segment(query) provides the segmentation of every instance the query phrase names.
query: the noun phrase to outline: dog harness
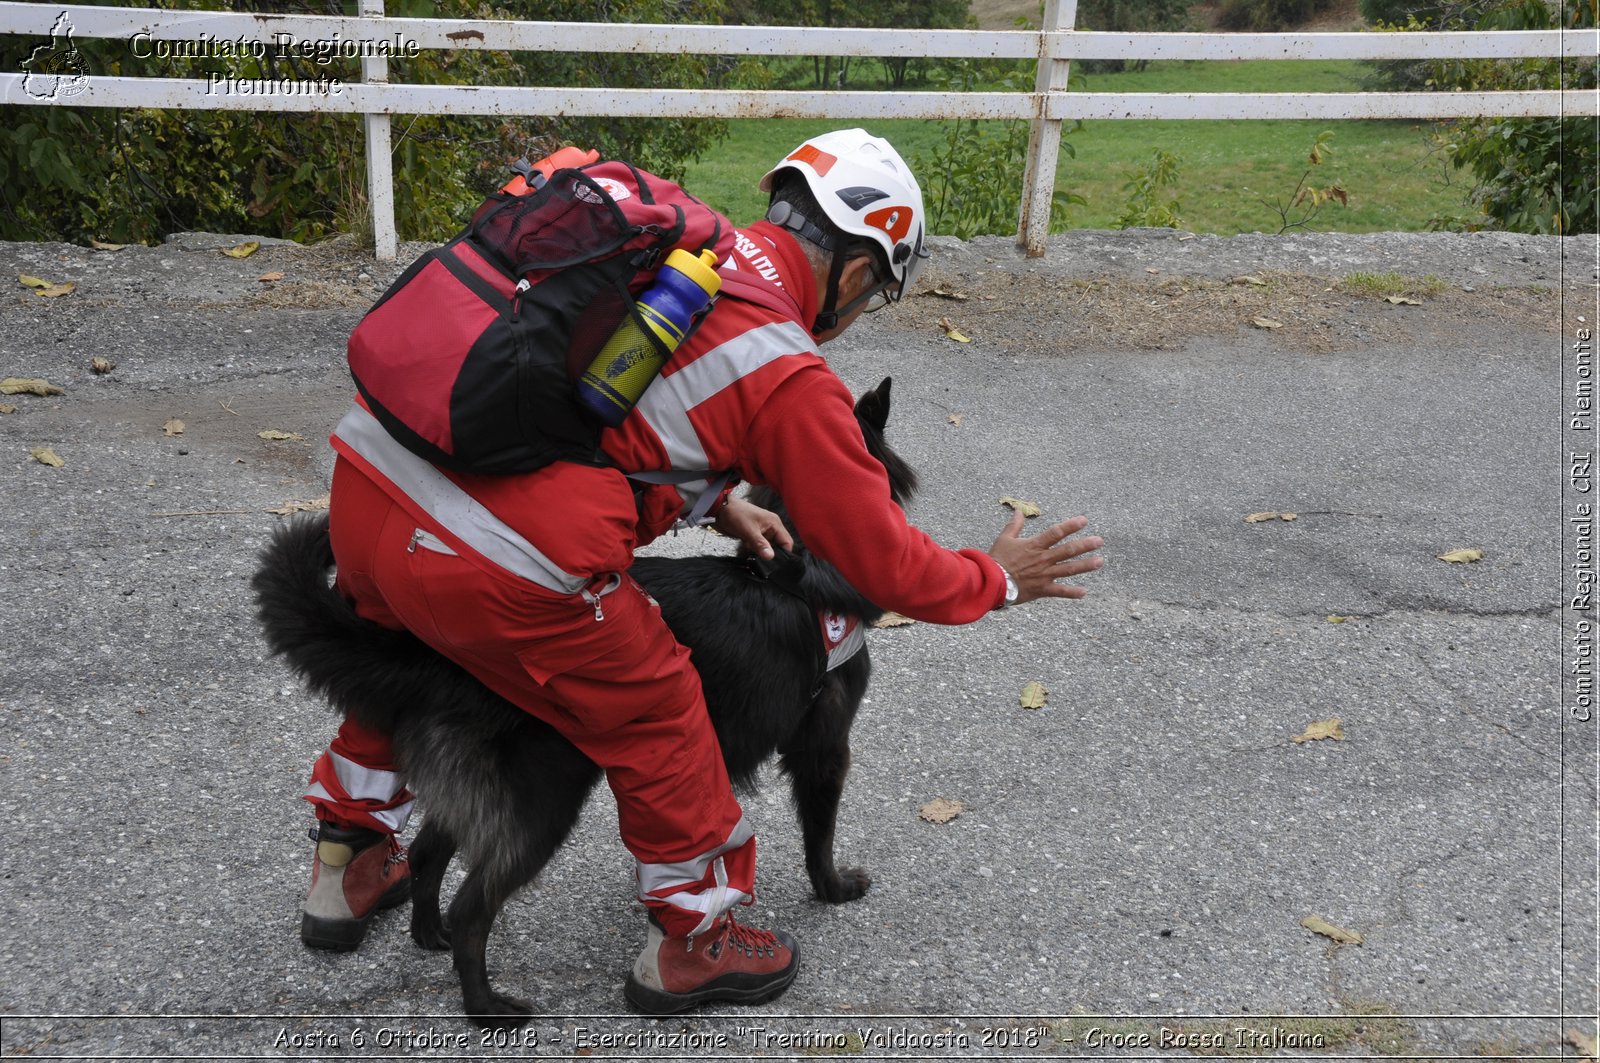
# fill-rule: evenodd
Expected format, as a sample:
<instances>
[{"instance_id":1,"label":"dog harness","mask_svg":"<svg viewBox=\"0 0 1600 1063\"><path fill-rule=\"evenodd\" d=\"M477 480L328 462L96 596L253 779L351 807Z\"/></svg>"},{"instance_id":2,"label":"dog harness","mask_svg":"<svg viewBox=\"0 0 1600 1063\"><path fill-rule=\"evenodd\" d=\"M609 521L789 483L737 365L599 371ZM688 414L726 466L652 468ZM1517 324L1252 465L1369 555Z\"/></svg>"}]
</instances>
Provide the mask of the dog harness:
<instances>
[{"instance_id":1,"label":"dog harness","mask_svg":"<svg viewBox=\"0 0 1600 1063\"><path fill-rule=\"evenodd\" d=\"M831 671L839 667L856 655L865 645L865 633L861 618L825 610L818 613L826 659L826 671Z\"/></svg>"}]
</instances>

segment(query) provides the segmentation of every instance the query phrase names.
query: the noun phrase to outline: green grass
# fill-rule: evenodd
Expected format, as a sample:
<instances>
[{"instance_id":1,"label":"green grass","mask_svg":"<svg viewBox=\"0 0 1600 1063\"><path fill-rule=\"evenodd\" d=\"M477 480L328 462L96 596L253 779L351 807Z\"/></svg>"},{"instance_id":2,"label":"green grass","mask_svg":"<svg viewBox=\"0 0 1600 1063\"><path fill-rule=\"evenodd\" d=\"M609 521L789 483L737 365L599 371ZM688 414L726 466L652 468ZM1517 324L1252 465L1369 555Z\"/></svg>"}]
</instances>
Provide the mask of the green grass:
<instances>
[{"instance_id":1,"label":"green grass","mask_svg":"<svg viewBox=\"0 0 1600 1063\"><path fill-rule=\"evenodd\" d=\"M1345 275L1338 284L1339 289L1353 294L1378 297L1422 295L1436 295L1445 290L1447 285L1435 275L1429 274L1419 278L1405 276L1394 272L1378 273L1359 271Z\"/></svg>"},{"instance_id":2,"label":"green grass","mask_svg":"<svg viewBox=\"0 0 1600 1063\"><path fill-rule=\"evenodd\" d=\"M1319 132L1332 129L1331 152L1307 180L1321 186L1339 182L1349 195L1348 207L1330 203L1312 223L1314 229L1350 232L1425 230L1432 218L1469 214L1461 175L1451 175L1427 141L1428 123L1408 121L1126 121L1090 121L1067 138L1076 157L1062 157L1057 186L1084 196L1088 203L1069 212L1069 228L1109 228L1123 209L1130 172L1150 161L1157 147L1180 156L1178 211L1186 229L1227 235L1254 231L1277 232L1283 223L1274 205L1287 204L1306 169L1306 155ZM1366 64L1353 61L1172 62L1153 63L1146 71L1088 75L1084 89L1097 92L1146 92L1357 91L1366 73ZM850 122L839 120L744 120L732 122L730 139L689 170L688 187L741 222L760 215L765 199L754 186L764 172L804 138ZM931 121L864 122L871 131L889 138L908 159L934 153L945 124ZM852 82L864 88L874 82L864 67ZM1021 183L1021 174L1003 173L994 179Z\"/></svg>"}]
</instances>

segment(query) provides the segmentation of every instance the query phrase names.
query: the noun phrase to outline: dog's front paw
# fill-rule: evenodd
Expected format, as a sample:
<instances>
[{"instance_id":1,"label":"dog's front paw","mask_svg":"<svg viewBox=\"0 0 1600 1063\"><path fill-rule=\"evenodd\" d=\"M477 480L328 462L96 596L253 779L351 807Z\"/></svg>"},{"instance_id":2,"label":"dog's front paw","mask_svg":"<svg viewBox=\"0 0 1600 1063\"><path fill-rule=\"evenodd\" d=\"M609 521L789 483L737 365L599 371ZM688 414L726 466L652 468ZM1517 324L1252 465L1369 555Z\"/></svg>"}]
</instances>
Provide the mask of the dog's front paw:
<instances>
[{"instance_id":1,"label":"dog's front paw","mask_svg":"<svg viewBox=\"0 0 1600 1063\"><path fill-rule=\"evenodd\" d=\"M837 870L834 874L819 879L815 884L818 898L824 902L837 904L853 901L864 895L871 885L871 876L862 868L844 868Z\"/></svg>"},{"instance_id":2,"label":"dog's front paw","mask_svg":"<svg viewBox=\"0 0 1600 1063\"><path fill-rule=\"evenodd\" d=\"M436 916L430 919L419 918L415 910L410 929L410 934L417 946L430 951L445 951L451 948L450 934L442 920Z\"/></svg>"},{"instance_id":3,"label":"dog's front paw","mask_svg":"<svg viewBox=\"0 0 1600 1063\"><path fill-rule=\"evenodd\" d=\"M492 991L481 1004L475 1005L468 1001L466 1005L467 1019L482 1028L493 1030L510 1030L519 1028L529 1021L533 1010L530 1002Z\"/></svg>"}]
</instances>

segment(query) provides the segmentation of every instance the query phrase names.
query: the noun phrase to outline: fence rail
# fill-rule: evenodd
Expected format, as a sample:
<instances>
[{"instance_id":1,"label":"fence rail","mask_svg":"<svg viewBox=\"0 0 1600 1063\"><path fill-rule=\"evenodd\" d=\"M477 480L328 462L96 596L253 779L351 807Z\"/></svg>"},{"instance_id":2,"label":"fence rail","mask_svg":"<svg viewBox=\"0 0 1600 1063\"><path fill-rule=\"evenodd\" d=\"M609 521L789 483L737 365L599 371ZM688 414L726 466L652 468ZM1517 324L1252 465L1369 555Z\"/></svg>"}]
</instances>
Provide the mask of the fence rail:
<instances>
[{"instance_id":1,"label":"fence rail","mask_svg":"<svg viewBox=\"0 0 1600 1063\"><path fill-rule=\"evenodd\" d=\"M338 112L364 115L367 137L368 180L378 257L393 258L396 252L388 122L393 114L564 115L643 117L981 118L1030 120L1032 125L1018 241L1033 255L1043 251L1064 122L1081 119L1308 119L1600 115L1600 91L1268 93L1103 93L1066 91L1070 61L1081 59L1389 59L1562 57L1593 60L1600 52L1600 30L1466 32L1223 34L1111 33L1073 30L1077 0L1047 0L1042 29L997 31L859 29L448 20L383 17L382 0L361 0L358 18L42 4L0 0L0 33L48 38L67 19L74 37L152 42L346 42L391 48L679 54L1017 59L1038 64L1032 92L953 92L667 90L403 84L390 82L383 55L363 56L361 84L251 82L242 80L88 76L73 81L71 94L56 91L36 73L0 73L0 103L25 105Z\"/></svg>"}]
</instances>

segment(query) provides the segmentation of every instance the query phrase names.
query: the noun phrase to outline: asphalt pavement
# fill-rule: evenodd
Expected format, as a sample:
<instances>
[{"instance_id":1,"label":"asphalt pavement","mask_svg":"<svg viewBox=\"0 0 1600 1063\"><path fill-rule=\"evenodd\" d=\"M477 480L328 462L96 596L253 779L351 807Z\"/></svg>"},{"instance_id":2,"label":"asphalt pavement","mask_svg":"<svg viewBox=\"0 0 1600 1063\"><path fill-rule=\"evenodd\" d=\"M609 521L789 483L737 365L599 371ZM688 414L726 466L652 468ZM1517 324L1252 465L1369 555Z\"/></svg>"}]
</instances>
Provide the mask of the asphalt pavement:
<instances>
[{"instance_id":1,"label":"asphalt pavement","mask_svg":"<svg viewBox=\"0 0 1600 1063\"><path fill-rule=\"evenodd\" d=\"M1038 603L958 629L916 624L871 633L875 679L857 726L837 850L875 878L860 902L832 908L810 898L788 796L775 774L745 803L762 839L755 923L789 929L805 950L799 979L776 1004L656 1022L627 1014L620 983L645 935L610 803L602 792L544 876L502 912L488 954L497 987L532 999L540 1013L522 1033L486 1037L464 1021L449 956L414 948L403 909L380 918L355 954L309 952L296 932L312 854L300 791L335 722L263 651L248 584L256 553L287 509L317 507L332 467L326 436L351 399L343 339L393 270L348 251L268 245L244 260L218 253L246 238L197 236L109 253L49 244L0 245L0 377L47 379L61 395L0 395L0 599L0 972L0 1050L25 1058L516 1056L847 1058L1108 1055L1548 1056L1577 1053L1596 1011L1596 724L1579 717L1573 677L1580 640L1571 455L1593 440L1573 432L1573 335L1594 317L1594 241L1488 236L1211 238L1092 233L1058 237L1044 260L1021 260L1003 239L946 245L940 290L865 321L826 353L853 390L895 377L890 438L923 476L912 519L948 546L988 546L1009 516L1003 495L1038 503L1046 521L1085 512L1108 560L1084 601ZM1149 286L1181 276L1222 301L1288 274L1337 282L1356 271L1434 278L1418 305L1342 297L1322 336L1242 319L1187 334L1174 316L1161 349L1125 341L1097 313L1111 302L1168 315L1174 294ZM658 550L725 552L713 533L683 532ZM35 296L14 275L76 284L65 296ZM963 807L942 825L918 814L941 796ZM1042 709L1019 703L1031 682L1049 691ZM1342 737L1307 737L1333 719Z\"/></svg>"}]
</instances>

